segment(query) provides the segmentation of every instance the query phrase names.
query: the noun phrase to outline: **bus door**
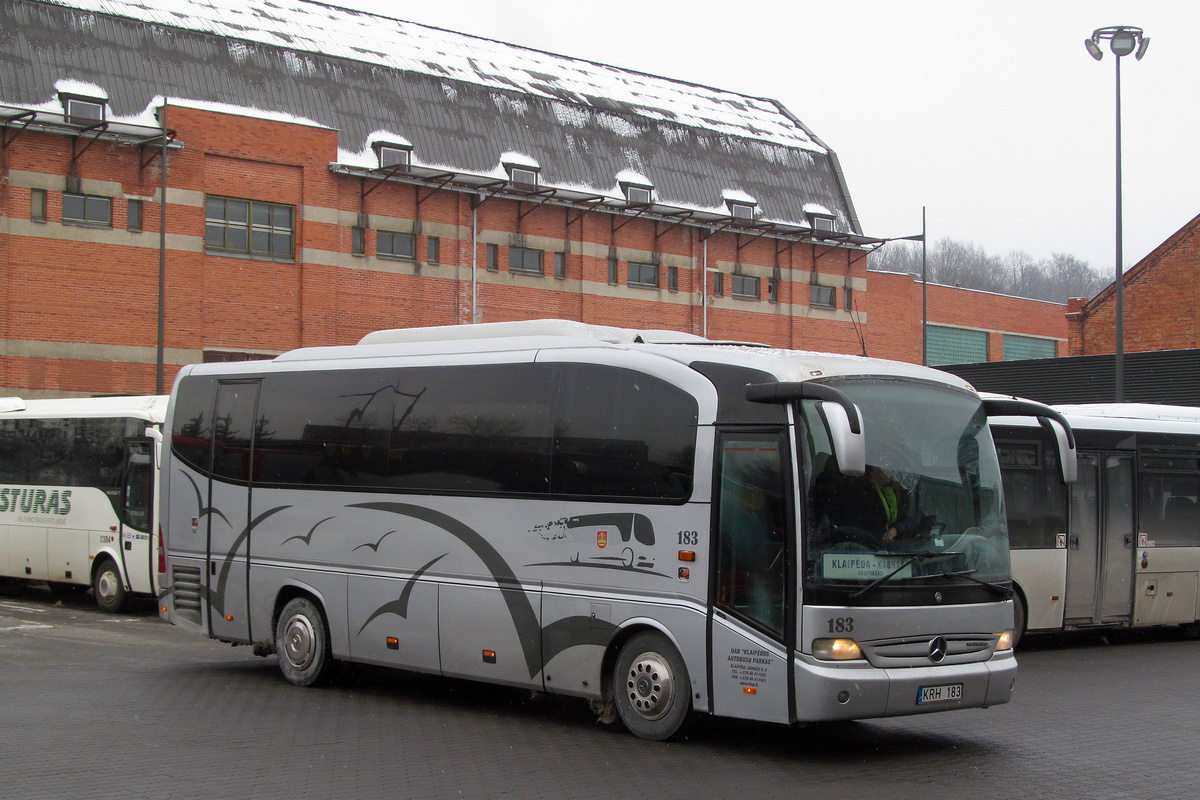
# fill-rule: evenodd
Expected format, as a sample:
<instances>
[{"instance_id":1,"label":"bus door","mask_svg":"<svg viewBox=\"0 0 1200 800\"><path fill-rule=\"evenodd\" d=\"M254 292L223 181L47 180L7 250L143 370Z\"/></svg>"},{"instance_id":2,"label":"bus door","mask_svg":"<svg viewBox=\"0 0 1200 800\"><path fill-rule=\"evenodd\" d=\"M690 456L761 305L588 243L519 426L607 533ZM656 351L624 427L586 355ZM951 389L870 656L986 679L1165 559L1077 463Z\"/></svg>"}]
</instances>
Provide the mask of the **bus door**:
<instances>
[{"instance_id":1,"label":"bus door","mask_svg":"<svg viewBox=\"0 0 1200 800\"><path fill-rule=\"evenodd\" d=\"M125 577L128 590L140 593L151 593L153 589L153 574L156 568L150 561L153 499L153 464L150 440L131 440L126 443L123 470L122 494L120 513L120 553L122 573Z\"/></svg>"},{"instance_id":2,"label":"bus door","mask_svg":"<svg viewBox=\"0 0 1200 800\"><path fill-rule=\"evenodd\" d=\"M208 487L209 504L212 510L207 516L207 550L205 575L210 635L226 641L249 641L248 569L252 499L251 480L253 473L253 439L259 385L257 381L221 382L217 389L213 419L212 469Z\"/></svg>"},{"instance_id":3,"label":"bus door","mask_svg":"<svg viewBox=\"0 0 1200 800\"><path fill-rule=\"evenodd\" d=\"M793 507L788 489L793 484L785 432L723 432L719 434L717 471L714 498L715 553L710 634L713 713L720 715L785 723L790 721L789 665L794 637L787 634L788 620L797 618L787 607L791 552Z\"/></svg>"},{"instance_id":4,"label":"bus door","mask_svg":"<svg viewBox=\"0 0 1200 800\"><path fill-rule=\"evenodd\" d=\"M1066 625L1102 625L1128 622L1132 609L1132 583L1135 534L1133 501L1134 493L1134 461L1132 455L1081 452L1078 456L1079 478L1072 488L1067 557L1067 582L1064 621Z\"/></svg>"}]
</instances>

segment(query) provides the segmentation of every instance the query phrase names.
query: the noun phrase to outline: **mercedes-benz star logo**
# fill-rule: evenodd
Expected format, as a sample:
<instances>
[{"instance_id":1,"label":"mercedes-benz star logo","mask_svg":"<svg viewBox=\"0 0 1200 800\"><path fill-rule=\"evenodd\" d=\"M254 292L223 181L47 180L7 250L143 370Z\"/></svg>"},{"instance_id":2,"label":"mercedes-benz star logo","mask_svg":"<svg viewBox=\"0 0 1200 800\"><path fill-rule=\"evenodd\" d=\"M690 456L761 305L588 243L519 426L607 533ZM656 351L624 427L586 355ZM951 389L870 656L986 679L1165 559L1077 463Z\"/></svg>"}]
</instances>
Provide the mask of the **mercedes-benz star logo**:
<instances>
[{"instance_id":1,"label":"mercedes-benz star logo","mask_svg":"<svg viewBox=\"0 0 1200 800\"><path fill-rule=\"evenodd\" d=\"M939 663L947 656L948 646L946 641L943 637L939 636L931 640L929 648L929 659L935 663Z\"/></svg>"}]
</instances>

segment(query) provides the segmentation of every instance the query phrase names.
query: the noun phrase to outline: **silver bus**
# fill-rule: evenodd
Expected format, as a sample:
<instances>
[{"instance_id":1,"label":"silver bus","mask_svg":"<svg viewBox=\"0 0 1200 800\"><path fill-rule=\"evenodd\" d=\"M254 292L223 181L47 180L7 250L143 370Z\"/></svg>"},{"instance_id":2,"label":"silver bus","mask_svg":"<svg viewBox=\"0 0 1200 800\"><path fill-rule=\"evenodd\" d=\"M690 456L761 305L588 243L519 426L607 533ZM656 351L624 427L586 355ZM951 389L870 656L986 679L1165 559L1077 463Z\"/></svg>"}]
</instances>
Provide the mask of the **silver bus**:
<instances>
[{"instance_id":1,"label":"silver bus","mask_svg":"<svg viewBox=\"0 0 1200 800\"><path fill-rule=\"evenodd\" d=\"M154 541L156 483L155 454L167 403L167 396L140 396L30 400L0 397L0 578L47 582L56 593L71 594L93 589L95 602L106 611L119 612L131 594L156 595L159 569Z\"/></svg>"},{"instance_id":2,"label":"silver bus","mask_svg":"<svg viewBox=\"0 0 1200 800\"><path fill-rule=\"evenodd\" d=\"M783 723L890 716L1006 703L1014 688L1011 581L999 466L988 425L988 411L1054 415L1047 407L1015 400L983 401L963 380L930 369L885 361L711 341L670 331L637 331L552 320L376 332L353 346L299 349L267 362L186 366L176 380L168 412L163 467L166 556L162 613L173 624L277 658L285 678L301 686L328 680L335 662L360 662L579 696L645 739L672 738L694 712Z\"/></svg>"},{"instance_id":3,"label":"silver bus","mask_svg":"<svg viewBox=\"0 0 1200 800\"><path fill-rule=\"evenodd\" d=\"M1023 419L993 419L993 432L1000 455L1012 549L1016 633L1090 629L1183 625L1200 632L1200 453L1200 408L1123 403L1055 406L1074 429L1078 450L1078 480L1070 487L1060 482L1057 451L1042 430Z\"/></svg>"}]
</instances>

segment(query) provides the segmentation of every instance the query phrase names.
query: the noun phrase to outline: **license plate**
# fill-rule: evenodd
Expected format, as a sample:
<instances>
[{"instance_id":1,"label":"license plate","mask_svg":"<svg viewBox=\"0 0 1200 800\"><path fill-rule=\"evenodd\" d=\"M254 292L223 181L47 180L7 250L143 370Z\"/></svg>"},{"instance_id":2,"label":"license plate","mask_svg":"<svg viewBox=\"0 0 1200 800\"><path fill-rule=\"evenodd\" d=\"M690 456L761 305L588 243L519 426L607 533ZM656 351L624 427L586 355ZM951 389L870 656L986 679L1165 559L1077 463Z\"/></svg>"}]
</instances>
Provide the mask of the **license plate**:
<instances>
[{"instance_id":1,"label":"license plate","mask_svg":"<svg viewBox=\"0 0 1200 800\"><path fill-rule=\"evenodd\" d=\"M918 693L917 704L936 703L963 699L963 683L955 684L919 687Z\"/></svg>"}]
</instances>

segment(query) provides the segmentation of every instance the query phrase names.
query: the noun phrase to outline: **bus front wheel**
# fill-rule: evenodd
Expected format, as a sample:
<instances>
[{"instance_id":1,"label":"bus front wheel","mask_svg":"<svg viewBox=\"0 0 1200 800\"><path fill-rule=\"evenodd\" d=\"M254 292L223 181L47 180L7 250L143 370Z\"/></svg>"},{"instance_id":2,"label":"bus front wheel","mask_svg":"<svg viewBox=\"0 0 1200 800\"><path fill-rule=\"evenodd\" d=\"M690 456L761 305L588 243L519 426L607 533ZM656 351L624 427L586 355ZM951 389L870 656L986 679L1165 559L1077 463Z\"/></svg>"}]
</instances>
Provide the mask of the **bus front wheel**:
<instances>
[{"instance_id":1,"label":"bus front wheel","mask_svg":"<svg viewBox=\"0 0 1200 800\"><path fill-rule=\"evenodd\" d=\"M656 632L644 632L635 635L623 646L615 664L613 676L613 692L617 712L626 728L640 738L652 740L666 740L680 734L691 713L691 686L683 660L677 650L663 635Z\"/></svg>"},{"instance_id":2,"label":"bus front wheel","mask_svg":"<svg viewBox=\"0 0 1200 800\"><path fill-rule=\"evenodd\" d=\"M113 561L106 558L96 569L93 576L92 585L95 600L99 607L107 612L114 613L120 612L124 606L126 598L126 593L119 570Z\"/></svg>"},{"instance_id":3,"label":"bus front wheel","mask_svg":"<svg viewBox=\"0 0 1200 800\"><path fill-rule=\"evenodd\" d=\"M323 614L318 606L308 598L293 598L285 605L277 623L275 633L275 646L281 670L286 679L294 685L303 686L317 685L330 677L334 661L332 657L328 630Z\"/></svg>"}]
</instances>

